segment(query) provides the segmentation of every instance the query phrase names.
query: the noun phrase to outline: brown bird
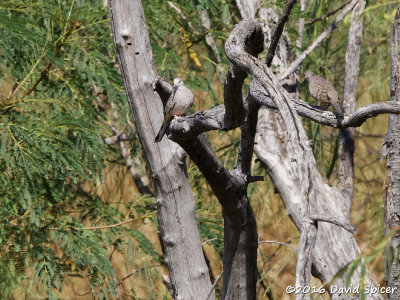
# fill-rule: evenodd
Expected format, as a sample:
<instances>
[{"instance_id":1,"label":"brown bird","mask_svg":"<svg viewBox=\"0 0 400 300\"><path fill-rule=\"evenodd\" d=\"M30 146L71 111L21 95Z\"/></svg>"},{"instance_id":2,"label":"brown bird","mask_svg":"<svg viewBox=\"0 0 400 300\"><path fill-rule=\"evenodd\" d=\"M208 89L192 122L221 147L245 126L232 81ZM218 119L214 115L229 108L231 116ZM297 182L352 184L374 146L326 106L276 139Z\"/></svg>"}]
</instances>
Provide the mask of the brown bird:
<instances>
[{"instance_id":1,"label":"brown bird","mask_svg":"<svg viewBox=\"0 0 400 300\"><path fill-rule=\"evenodd\" d=\"M174 117L179 117L188 113L189 110L193 103L194 99L193 93L184 84L181 78L174 78L174 89L165 106L164 111L164 121L155 139L155 142L160 142L162 139L169 125Z\"/></svg>"},{"instance_id":2,"label":"brown bird","mask_svg":"<svg viewBox=\"0 0 400 300\"><path fill-rule=\"evenodd\" d=\"M311 96L319 101L328 105L332 105L336 111L339 115L343 115L343 112L339 103L339 97L338 93L334 87L331 82L313 73L313 72L309 70L304 73L305 78L309 81L309 89Z\"/></svg>"}]
</instances>

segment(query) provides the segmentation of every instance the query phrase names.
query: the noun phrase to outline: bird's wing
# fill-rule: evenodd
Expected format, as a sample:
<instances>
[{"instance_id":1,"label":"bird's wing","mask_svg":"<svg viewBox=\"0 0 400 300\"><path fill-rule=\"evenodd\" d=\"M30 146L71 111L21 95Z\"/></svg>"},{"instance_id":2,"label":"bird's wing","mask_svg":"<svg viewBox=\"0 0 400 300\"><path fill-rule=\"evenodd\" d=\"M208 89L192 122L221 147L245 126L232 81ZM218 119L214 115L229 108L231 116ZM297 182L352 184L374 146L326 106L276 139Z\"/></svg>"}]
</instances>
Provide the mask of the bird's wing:
<instances>
[{"instance_id":1,"label":"bird's wing","mask_svg":"<svg viewBox=\"0 0 400 300\"><path fill-rule=\"evenodd\" d=\"M174 87L174 89L167 102L164 110L164 114L166 114L170 112L174 107L176 103L174 99L177 91L178 87Z\"/></svg>"}]
</instances>

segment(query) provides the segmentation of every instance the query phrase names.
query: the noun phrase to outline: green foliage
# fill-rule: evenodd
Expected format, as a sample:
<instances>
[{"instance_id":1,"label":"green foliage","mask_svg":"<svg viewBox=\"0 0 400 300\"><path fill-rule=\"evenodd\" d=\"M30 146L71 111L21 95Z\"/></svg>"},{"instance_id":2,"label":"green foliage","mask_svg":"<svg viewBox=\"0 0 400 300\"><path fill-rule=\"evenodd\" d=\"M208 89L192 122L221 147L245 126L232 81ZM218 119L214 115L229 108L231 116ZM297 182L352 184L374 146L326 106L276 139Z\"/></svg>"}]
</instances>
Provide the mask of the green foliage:
<instances>
[{"instance_id":1,"label":"green foliage","mask_svg":"<svg viewBox=\"0 0 400 300\"><path fill-rule=\"evenodd\" d=\"M223 245L223 227L222 220L207 218L202 218L197 217L197 222L198 220L200 234L202 239L212 242L212 243L215 247L222 257Z\"/></svg>"},{"instance_id":2,"label":"green foliage","mask_svg":"<svg viewBox=\"0 0 400 300\"><path fill-rule=\"evenodd\" d=\"M0 216L2 223L0 230L0 295L2 299L9 297L23 279L28 278L27 273L33 275L33 282L41 288L50 299L56 298L56 293L61 291L66 276L83 276L88 279L92 293L96 293L99 299L115 297L115 272L107 253L108 249L115 247L124 252L122 237L131 238L137 248L159 261L158 255L143 234L120 227L98 230L85 230L85 226L117 223L126 218L121 212L102 200L86 186L94 186L103 180L103 167L120 155L105 145L104 137L110 134L106 113L99 109L95 91L99 91L114 101L121 110L128 111L122 80L116 65L107 8L101 5L100 1L56 1L0 1L0 71L2 75L0 117Z\"/></svg>"},{"instance_id":3,"label":"green foliage","mask_svg":"<svg viewBox=\"0 0 400 300\"><path fill-rule=\"evenodd\" d=\"M215 79L217 62L216 55L210 47L206 44L205 36L209 31L216 40L218 49L218 54L226 66L229 63L225 57L223 48L225 40L233 27L232 16L232 8L229 2L218 0L207 0L173 1L175 6L180 10L180 13L169 5L167 1L157 0L150 3L143 2L145 11L146 23L150 36L154 59L160 75L171 80L175 77L181 76L187 85L193 88L199 88L204 91L209 95L209 100L219 105L220 101L211 85ZM208 15L211 23L211 29L207 31L203 26L201 18L203 10L207 10Z\"/></svg>"}]
</instances>

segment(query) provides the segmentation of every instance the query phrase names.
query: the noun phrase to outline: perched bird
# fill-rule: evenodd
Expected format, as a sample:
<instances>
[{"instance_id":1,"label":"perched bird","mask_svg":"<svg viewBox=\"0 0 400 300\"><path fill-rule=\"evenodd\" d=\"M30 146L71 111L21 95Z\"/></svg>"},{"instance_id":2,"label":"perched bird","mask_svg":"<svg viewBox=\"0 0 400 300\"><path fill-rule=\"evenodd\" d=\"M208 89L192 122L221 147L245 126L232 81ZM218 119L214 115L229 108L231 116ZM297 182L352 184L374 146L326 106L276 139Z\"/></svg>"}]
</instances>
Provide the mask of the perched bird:
<instances>
[{"instance_id":1,"label":"perched bird","mask_svg":"<svg viewBox=\"0 0 400 300\"><path fill-rule=\"evenodd\" d=\"M305 78L309 81L309 89L311 96L319 101L328 105L332 105L338 114L343 115L343 112L339 103L339 97L338 93L334 87L331 82L315 74L309 70L304 73Z\"/></svg>"},{"instance_id":2,"label":"perched bird","mask_svg":"<svg viewBox=\"0 0 400 300\"><path fill-rule=\"evenodd\" d=\"M189 110L193 103L194 99L193 93L184 84L181 78L174 78L174 89L167 102L164 109L164 121L155 139L155 142L160 142L162 139L170 123L174 117L178 117L187 114Z\"/></svg>"}]
</instances>

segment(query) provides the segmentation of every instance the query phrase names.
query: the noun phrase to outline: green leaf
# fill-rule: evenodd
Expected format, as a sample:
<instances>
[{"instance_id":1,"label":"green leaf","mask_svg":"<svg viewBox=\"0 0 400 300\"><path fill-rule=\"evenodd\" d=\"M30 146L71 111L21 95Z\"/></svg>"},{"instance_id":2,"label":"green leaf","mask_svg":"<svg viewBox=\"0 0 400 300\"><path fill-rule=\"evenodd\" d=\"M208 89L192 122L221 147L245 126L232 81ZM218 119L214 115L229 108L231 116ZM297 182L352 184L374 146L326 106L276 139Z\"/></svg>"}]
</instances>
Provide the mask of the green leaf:
<instances>
[{"instance_id":1,"label":"green leaf","mask_svg":"<svg viewBox=\"0 0 400 300\"><path fill-rule=\"evenodd\" d=\"M226 4L224 5L223 6L221 18L221 20L224 24L228 24L230 20L230 13L229 6L230 5Z\"/></svg>"}]
</instances>

